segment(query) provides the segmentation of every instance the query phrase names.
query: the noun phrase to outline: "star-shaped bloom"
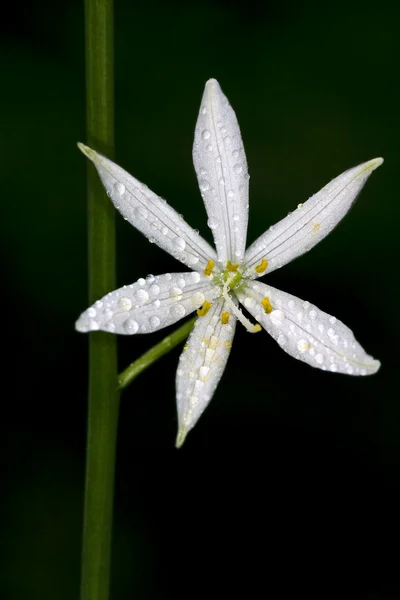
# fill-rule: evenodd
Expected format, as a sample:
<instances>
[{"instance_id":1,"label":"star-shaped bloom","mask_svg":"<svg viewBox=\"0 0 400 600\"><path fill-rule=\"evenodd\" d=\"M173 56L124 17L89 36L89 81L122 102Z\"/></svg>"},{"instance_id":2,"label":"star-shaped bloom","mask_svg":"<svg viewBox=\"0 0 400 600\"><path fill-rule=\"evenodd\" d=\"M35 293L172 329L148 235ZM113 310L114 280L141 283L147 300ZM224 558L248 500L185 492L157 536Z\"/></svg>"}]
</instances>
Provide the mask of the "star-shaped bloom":
<instances>
[{"instance_id":1,"label":"star-shaped bloom","mask_svg":"<svg viewBox=\"0 0 400 600\"><path fill-rule=\"evenodd\" d=\"M345 171L277 224L269 228L246 250L248 215L249 178L245 153L238 123L234 112L216 80L212 79L206 83L195 131L193 150L194 165L215 243L216 251L169 205L146 186L110 160L80 143L79 148L94 164L110 198L122 215L148 238L187 266L191 271L147 277L109 293L84 312L76 323L76 328L83 332L98 330L121 334L151 333L173 324L196 310L198 317L180 358L176 378L176 393L179 427L177 443L179 447L210 401L225 369L238 320L252 333L264 328L289 355L320 369L352 375L374 374L381 364L367 354L355 339L351 330L340 321L309 303L257 280L261 277L281 267L309 250L325 237L347 213L371 172L384 161L379 157ZM241 311L239 302L257 322L253 324Z\"/></svg>"}]
</instances>

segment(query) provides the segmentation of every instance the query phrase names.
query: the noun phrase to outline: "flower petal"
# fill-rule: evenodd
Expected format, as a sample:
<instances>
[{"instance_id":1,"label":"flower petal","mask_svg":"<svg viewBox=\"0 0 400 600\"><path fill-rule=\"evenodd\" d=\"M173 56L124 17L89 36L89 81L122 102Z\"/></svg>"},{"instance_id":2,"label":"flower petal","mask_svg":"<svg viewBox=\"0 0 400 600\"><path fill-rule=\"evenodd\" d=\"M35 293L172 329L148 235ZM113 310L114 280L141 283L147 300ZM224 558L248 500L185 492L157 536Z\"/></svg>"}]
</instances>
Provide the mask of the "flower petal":
<instances>
[{"instance_id":1,"label":"flower petal","mask_svg":"<svg viewBox=\"0 0 400 600\"><path fill-rule=\"evenodd\" d=\"M176 445L180 447L183 443L188 431L193 428L202 413L210 401L224 371L234 336L236 321L234 315L230 314L227 323L223 324L230 309L221 297L212 306L206 315L198 318L186 344L179 361L176 380L179 429Z\"/></svg>"},{"instance_id":2,"label":"flower petal","mask_svg":"<svg viewBox=\"0 0 400 600\"><path fill-rule=\"evenodd\" d=\"M156 276L150 275L145 279L140 279L134 284L120 288L108 294L83 313L76 323L76 330L83 332L102 330L114 333L131 335L138 333L150 333L175 323L204 304L205 300L212 301L220 294L220 289L210 285L208 278L196 272L163 274Z\"/></svg>"},{"instance_id":3,"label":"flower petal","mask_svg":"<svg viewBox=\"0 0 400 600\"><path fill-rule=\"evenodd\" d=\"M187 224L181 216L161 198L143 184L110 160L82 144L78 144L80 149L94 164L99 174L107 193L115 206L123 216L127 220L150 240L172 255L178 260L199 272L203 271L207 263L211 259L215 260L215 252L207 242Z\"/></svg>"},{"instance_id":4,"label":"flower petal","mask_svg":"<svg viewBox=\"0 0 400 600\"><path fill-rule=\"evenodd\" d=\"M268 230L255 241L248 249L245 256L245 265L249 270L249 277L257 277L281 267L309 250L325 237L339 222L347 213L370 174L383 162L383 158L376 158L346 171L334 179L306 202L298 205L297 209ZM262 268L262 261L269 266Z\"/></svg>"},{"instance_id":5,"label":"flower petal","mask_svg":"<svg viewBox=\"0 0 400 600\"><path fill-rule=\"evenodd\" d=\"M355 339L351 330L336 318L323 312L308 302L259 282L246 285L248 288L237 294L239 299L249 311L288 354L313 366L325 370L352 375L367 375L375 373L380 368L380 363L367 354Z\"/></svg>"},{"instance_id":6,"label":"flower petal","mask_svg":"<svg viewBox=\"0 0 400 600\"><path fill-rule=\"evenodd\" d=\"M244 255L246 241L248 217L248 182L247 163L239 126L234 112L216 80L211 78L206 84L196 125L193 149L193 160L202 196L204 200L208 216L208 224L212 231L217 249L218 259L225 264L229 259L233 262L241 262Z\"/></svg>"}]
</instances>

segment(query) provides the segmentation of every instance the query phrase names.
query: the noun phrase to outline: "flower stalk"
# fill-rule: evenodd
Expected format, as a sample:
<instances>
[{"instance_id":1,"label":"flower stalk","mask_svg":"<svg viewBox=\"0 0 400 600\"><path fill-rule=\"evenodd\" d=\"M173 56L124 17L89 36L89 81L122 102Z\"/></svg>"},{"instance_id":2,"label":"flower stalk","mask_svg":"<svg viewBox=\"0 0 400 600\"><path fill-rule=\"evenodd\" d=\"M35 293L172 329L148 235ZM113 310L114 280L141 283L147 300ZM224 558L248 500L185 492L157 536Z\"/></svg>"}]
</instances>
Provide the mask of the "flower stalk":
<instances>
[{"instance_id":1,"label":"flower stalk","mask_svg":"<svg viewBox=\"0 0 400 600\"><path fill-rule=\"evenodd\" d=\"M116 338L103 332L92 332L89 341L89 385L84 514L82 549L81 600L107 600L109 596L114 473L119 397L115 384L117 371ZM87 122L87 138L90 143L110 154L114 155L113 42L113 0L85 0L86 88ZM95 173L95 169L88 165L88 270L90 303L100 297L115 286L115 211Z\"/></svg>"}]
</instances>

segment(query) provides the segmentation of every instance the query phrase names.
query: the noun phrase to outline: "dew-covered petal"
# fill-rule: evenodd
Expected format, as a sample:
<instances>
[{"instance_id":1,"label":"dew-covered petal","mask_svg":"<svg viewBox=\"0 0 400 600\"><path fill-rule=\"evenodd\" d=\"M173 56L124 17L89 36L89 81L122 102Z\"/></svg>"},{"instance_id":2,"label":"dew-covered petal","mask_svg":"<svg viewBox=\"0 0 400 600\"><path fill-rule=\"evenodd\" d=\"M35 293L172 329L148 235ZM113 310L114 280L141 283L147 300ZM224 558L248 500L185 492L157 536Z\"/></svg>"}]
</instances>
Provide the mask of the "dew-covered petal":
<instances>
[{"instance_id":1,"label":"dew-covered petal","mask_svg":"<svg viewBox=\"0 0 400 600\"><path fill-rule=\"evenodd\" d=\"M212 306L206 315L198 318L181 355L178 367L176 381L179 430L177 438L177 447L181 446L189 430L193 428L202 413L210 401L225 369L235 331L236 319L233 314L228 315L229 309L223 299L219 298Z\"/></svg>"},{"instance_id":2,"label":"dew-covered petal","mask_svg":"<svg viewBox=\"0 0 400 600\"><path fill-rule=\"evenodd\" d=\"M225 263L229 260L234 263L241 262L244 256L248 221L248 178L247 163L239 126L234 112L216 80L211 78L206 84L196 125L193 149L193 159L201 193L208 215L208 224L213 233L219 261Z\"/></svg>"},{"instance_id":3,"label":"dew-covered petal","mask_svg":"<svg viewBox=\"0 0 400 600\"><path fill-rule=\"evenodd\" d=\"M299 204L296 210L271 227L252 244L246 252L244 263L249 270L249 276L258 277L281 267L309 250L325 237L339 222L349 210L370 174L383 162L383 158L376 158L346 171L334 179L303 204Z\"/></svg>"},{"instance_id":4,"label":"dew-covered petal","mask_svg":"<svg viewBox=\"0 0 400 600\"><path fill-rule=\"evenodd\" d=\"M127 220L150 240L172 255L183 263L196 270L202 272L210 259L215 260L216 254L212 248L168 203L153 192L146 186L110 160L82 144L78 144L80 149L94 164L99 174L107 193L115 206L123 216Z\"/></svg>"},{"instance_id":5,"label":"dew-covered petal","mask_svg":"<svg viewBox=\"0 0 400 600\"><path fill-rule=\"evenodd\" d=\"M135 283L116 290L108 294L94 304L82 314L76 323L76 330L83 332L102 330L114 333L128 335L153 332L173 324L203 305L205 301L212 302L220 293L219 288L211 285L208 278L196 272L165 274L156 276L150 275L145 279L140 279Z\"/></svg>"},{"instance_id":6,"label":"dew-covered petal","mask_svg":"<svg viewBox=\"0 0 400 600\"><path fill-rule=\"evenodd\" d=\"M245 289L237 294L240 300L246 308L288 354L313 366L325 370L352 375L367 375L376 373L380 366L379 362L367 354L355 339L352 331L340 321L334 317L322 311L308 302L259 282L250 282Z\"/></svg>"}]
</instances>

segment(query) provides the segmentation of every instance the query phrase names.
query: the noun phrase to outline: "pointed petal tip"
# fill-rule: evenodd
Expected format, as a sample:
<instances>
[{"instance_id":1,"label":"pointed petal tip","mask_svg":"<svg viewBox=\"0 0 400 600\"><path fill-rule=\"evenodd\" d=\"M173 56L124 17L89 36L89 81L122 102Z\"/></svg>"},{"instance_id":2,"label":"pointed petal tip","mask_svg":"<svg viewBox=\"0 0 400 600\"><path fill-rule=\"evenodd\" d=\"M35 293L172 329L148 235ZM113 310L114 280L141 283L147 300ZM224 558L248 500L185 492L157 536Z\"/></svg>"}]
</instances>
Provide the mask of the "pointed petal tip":
<instances>
[{"instance_id":1,"label":"pointed petal tip","mask_svg":"<svg viewBox=\"0 0 400 600\"><path fill-rule=\"evenodd\" d=\"M78 141L77 145L79 149L85 156L91 160L95 160L96 156L96 152L87 146L79 142Z\"/></svg>"},{"instance_id":2,"label":"pointed petal tip","mask_svg":"<svg viewBox=\"0 0 400 600\"><path fill-rule=\"evenodd\" d=\"M365 170L369 169L367 170L371 171L371 172L380 166L384 161L385 160L381 157L377 157L365 163L364 162Z\"/></svg>"},{"instance_id":3,"label":"pointed petal tip","mask_svg":"<svg viewBox=\"0 0 400 600\"><path fill-rule=\"evenodd\" d=\"M181 448L186 438L188 431L185 427L181 427L178 432L176 439L175 447L178 449Z\"/></svg>"},{"instance_id":4,"label":"pointed petal tip","mask_svg":"<svg viewBox=\"0 0 400 600\"><path fill-rule=\"evenodd\" d=\"M205 88L206 87L207 89L211 89L215 87L220 90L220 86L218 81L214 78L209 78L211 79L207 80Z\"/></svg>"},{"instance_id":5,"label":"pointed petal tip","mask_svg":"<svg viewBox=\"0 0 400 600\"><path fill-rule=\"evenodd\" d=\"M75 325L75 330L82 333L87 333L90 329L88 320L86 317L85 313L83 313L76 322Z\"/></svg>"}]
</instances>

